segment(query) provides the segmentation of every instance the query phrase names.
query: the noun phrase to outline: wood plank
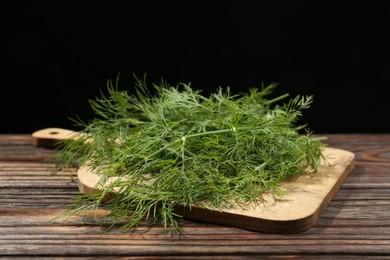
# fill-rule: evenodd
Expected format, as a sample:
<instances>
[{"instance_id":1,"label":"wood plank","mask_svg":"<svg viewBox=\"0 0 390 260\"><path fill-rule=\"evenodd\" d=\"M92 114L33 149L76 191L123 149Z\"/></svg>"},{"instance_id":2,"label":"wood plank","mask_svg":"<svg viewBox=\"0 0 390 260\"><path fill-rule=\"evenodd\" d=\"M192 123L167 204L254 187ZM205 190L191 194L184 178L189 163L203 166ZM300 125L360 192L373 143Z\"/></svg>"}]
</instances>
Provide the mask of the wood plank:
<instances>
[{"instance_id":1,"label":"wood plank","mask_svg":"<svg viewBox=\"0 0 390 260\"><path fill-rule=\"evenodd\" d=\"M15 233L17 227L26 227L26 229L21 229L22 233L29 231L28 227L34 226L46 227L48 226L54 229L59 228L57 231L63 233L62 226L72 226L72 230L84 232L82 217L73 216L65 222L61 219L54 222L51 221L64 210L63 205L53 204L49 207L42 207L38 204L34 207L28 208L2 207L0 214L0 227L8 227L15 228ZM338 210L331 207L332 210L327 209L314 227L307 231L296 235L297 237L301 237L318 232L318 228L326 227L327 231L322 230L320 234L326 235L333 229L341 233L348 229L349 236L353 230L357 234L365 235L368 240L376 231L378 235L383 235L390 226L390 219L389 214L382 213L382 217L380 220L373 218L369 215L372 208L362 208L362 213L360 218L352 217L347 208L346 213L340 212L340 207ZM251 234L251 236L269 234L267 233L254 232L236 228L210 224L208 223L185 220L178 220L183 227L183 233L188 235L191 229L207 228L212 234L216 234L217 230L223 230L225 235L232 232L235 234ZM157 225L152 228L150 225L145 223L139 229L127 231L130 232L146 234L145 227L150 232L154 232L157 230L169 236L163 228ZM97 225L92 218L86 220L87 229L91 229L91 226ZM101 227L97 226L94 230L99 234L103 231ZM115 234L119 230L115 229L105 234ZM286 239L293 238L296 236L290 235L288 236L282 236ZM37 232L42 233L42 229L36 228ZM0 234L5 230L0 229ZM384 228L379 231L378 227ZM368 229L364 231L363 227Z\"/></svg>"},{"instance_id":2,"label":"wood plank","mask_svg":"<svg viewBox=\"0 0 390 260\"><path fill-rule=\"evenodd\" d=\"M230 243L220 244L216 243L211 248L207 242L199 243L184 244L160 245L156 244L151 241L142 245L130 244L126 244L122 245L114 244L107 246L99 244L56 246L54 252L53 245L49 243L39 244L30 244L28 240L27 243L17 244L0 245L0 250L4 256L20 255L59 256L84 256L89 255L102 257L108 255L112 255L123 256L128 255L137 256L151 256L155 255L164 256L174 256L179 255L183 256L212 255L220 254L227 255L244 255L259 256L265 254L281 255L294 254L308 254L315 255L320 253L328 255L345 254L346 251L351 252L355 255L390 255L390 250L387 245L375 244L346 243L341 244L340 242L334 244L322 243L313 244L309 243L280 245L274 245L274 243L258 243L260 242L241 244L232 246Z\"/></svg>"},{"instance_id":3,"label":"wood plank","mask_svg":"<svg viewBox=\"0 0 390 260\"><path fill-rule=\"evenodd\" d=\"M80 217L74 217L68 221L50 222L54 216L64 210L64 204L77 190L77 186L64 176L49 181L52 177L47 169L42 154L51 154L51 150L27 149L28 153L23 152L24 147L31 147L31 135L0 135L0 146L8 147L7 157L0 154L0 179L3 183L28 181L19 187L3 186L0 190L0 201L5 201L0 206L0 257L28 259L46 259L74 257L78 259L89 259L99 257L110 259L195 259L229 259L233 258L290 259L390 259L390 218L389 201L390 191L388 187L390 172L388 152L374 154L369 151L390 151L390 135L342 135L329 136L328 140L335 148L350 149L357 153L356 166L314 226L308 230L297 234L272 234L190 220L179 220L184 232L177 236L170 236L162 226L144 223L137 230L117 230L105 231L90 218L84 226ZM19 198L25 202L16 203ZM16 207L8 206L15 202ZM369 153L370 157L362 156Z\"/></svg>"}]
</instances>

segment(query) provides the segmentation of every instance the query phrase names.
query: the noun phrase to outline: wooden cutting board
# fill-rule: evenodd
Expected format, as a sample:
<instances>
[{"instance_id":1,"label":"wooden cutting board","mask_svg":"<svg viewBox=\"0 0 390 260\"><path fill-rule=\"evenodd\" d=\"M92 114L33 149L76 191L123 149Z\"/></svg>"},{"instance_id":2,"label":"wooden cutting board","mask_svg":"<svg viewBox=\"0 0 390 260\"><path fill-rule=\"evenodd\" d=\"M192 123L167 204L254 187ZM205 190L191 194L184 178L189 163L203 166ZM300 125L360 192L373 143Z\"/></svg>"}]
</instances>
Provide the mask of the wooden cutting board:
<instances>
[{"instance_id":1,"label":"wooden cutting board","mask_svg":"<svg viewBox=\"0 0 390 260\"><path fill-rule=\"evenodd\" d=\"M295 179L290 181L282 182L281 189L286 193L282 196L278 197L268 193L264 194L264 203L249 205L244 209L238 206L222 211L198 207L194 206L190 209L184 207L176 209L176 212L186 218L201 221L237 227L245 229L270 233L278 233L282 234L302 232L312 227L318 220L321 214L325 209L338 191L345 179L354 167L355 154L345 150L327 147L323 152L327 160L322 162L315 175L302 175ZM48 128L34 132L32 136L34 146L50 148L56 139L73 138L74 131L58 128ZM99 175L92 171L87 166L79 167L77 174L80 190L86 192L101 192L96 186L100 178ZM105 199L110 199L109 196Z\"/></svg>"}]
</instances>

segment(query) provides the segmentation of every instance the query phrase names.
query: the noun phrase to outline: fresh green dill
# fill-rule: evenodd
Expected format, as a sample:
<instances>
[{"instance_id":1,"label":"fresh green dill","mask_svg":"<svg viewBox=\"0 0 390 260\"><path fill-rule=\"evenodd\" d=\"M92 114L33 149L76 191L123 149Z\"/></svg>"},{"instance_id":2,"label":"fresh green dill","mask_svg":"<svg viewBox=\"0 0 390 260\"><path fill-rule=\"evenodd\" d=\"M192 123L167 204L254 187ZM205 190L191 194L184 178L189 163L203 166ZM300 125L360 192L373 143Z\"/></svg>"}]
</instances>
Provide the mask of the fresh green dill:
<instances>
[{"instance_id":1,"label":"fresh green dill","mask_svg":"<svg viewBox=\"0 0 390 260\"><path fill-rule=\"evenodd\" d=\"M118 82L108 81L107 94L89 102L97 117L86 123L78 119L73 121L82 128L78 140L66 140L52 158L61 169L70 168L75 161L79 166L87 163L101 175L100 185L105 189L101 194L87 194L77 197L68 214L72 215L99 208L105 195L109 193L116 194L103 206L108 210L106 215L100 217L99 221L113 224L120 223L125 228L136 227L144 220L161 224L172 229L178 228L175 206L192 206L207 207L219 210L227 209L234 204L245 206L249 203L261 203L263 192L279 192L278 186L283 181L305 173L315 173L321 159L323 144L320 138L313 138L304 125L297 124L303 110L309 108L313 100L311 96L298 96L281 105L281 101L288 98L288 94L268 99L278 84L249 89L247 94L232 94L228 88L220 88L214 93L206 97L186 84L171 86L165 82L148 87L145 79L136 79L134 93L118 90ZM120 177L114 182L109 184L105 182L111 177Z\"/></svg>"}]
</instances>

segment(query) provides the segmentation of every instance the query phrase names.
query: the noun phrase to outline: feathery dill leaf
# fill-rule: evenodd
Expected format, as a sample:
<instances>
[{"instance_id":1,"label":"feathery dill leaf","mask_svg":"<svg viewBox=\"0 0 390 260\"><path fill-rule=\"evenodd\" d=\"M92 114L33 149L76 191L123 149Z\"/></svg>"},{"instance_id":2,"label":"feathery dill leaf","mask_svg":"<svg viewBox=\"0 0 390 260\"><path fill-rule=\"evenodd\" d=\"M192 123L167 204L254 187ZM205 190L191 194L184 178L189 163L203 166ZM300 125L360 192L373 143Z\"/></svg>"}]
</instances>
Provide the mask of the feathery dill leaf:
<instances>
[{"instance_id":1,"label":"feathery dill leaf","mask_svg":"<svg viewBox=\"0 0 390 260\"><path fill-rule=\"evenodd\" d=\"M251 88L247 94L233 95L228 88L220 88L214 93L206 97L186 84L180 84L174 87L163 81L160 85L154 84L152 89L148 88L145 80L136 79L136 89L134 94L118 90L118 82L108 81L107 90L108 94L90 101L91 108L95 111L97 117L87 123L75 120L83 128L78 140L66 140L53 157L59 168L70 168L75 161L80 165L87 163L101 174L99 185L105 186L103 194L86 195L77 198L68 213L77 214L86 209L98 209L105 194L117 191L111 200L105 204L108 213L98 219L104 223L120 223L124 228L135 227L145 220L161 224L174 230L178 229L177 216L173 211L177 205L209 207L220 210L227 209L234 203L244 206L250 203L261 203L262 195L264 191L279 192L278 186L282 181L306 173L314 173L319 165L323 144L320 138L312 138L311 133L299 134L306 125L297 125L303 110L309 108L313 100L311 96L305 97L297 96L281 106L280 101L287 98L288 94L272 99L267 99L278 85L272 84L258 88ZM111 177L119 177L112 184L105 183Z\"/></svg>"}]
</instances>

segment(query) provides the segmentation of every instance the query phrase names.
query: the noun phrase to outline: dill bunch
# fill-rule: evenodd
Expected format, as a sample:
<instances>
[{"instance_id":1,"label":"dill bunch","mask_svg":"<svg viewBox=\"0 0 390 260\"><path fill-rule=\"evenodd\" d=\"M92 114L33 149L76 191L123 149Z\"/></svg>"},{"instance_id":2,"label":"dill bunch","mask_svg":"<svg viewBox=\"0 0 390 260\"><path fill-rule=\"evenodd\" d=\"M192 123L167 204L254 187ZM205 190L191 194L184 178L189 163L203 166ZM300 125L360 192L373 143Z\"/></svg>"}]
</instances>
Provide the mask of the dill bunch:
<instances>
[{"instance_id":1,"label":"dill bunch","mask_svg":"<svg viewBox=\"0 0 390 260\"><path fill-rule=\"evenodd\" d=\"M110 79L107 85L107 94L90 101L91 107L96 114L96 118L86 123L78 119L73 121L82 128L78 140L65 140L52 158L61 169L68 169L75 161L79 166L87 164L102 176L97 186L103 189L102 193L78 195L66 214L72 215L98 209L107 194L114 193L113 197L104 204L108 214L99 217L98 221L112 225L119 224L124 228L136 227L145 220L161 224L174 230L179 229L175 209L178 206L190 207L194 205L219 210L229 209L233 205L240 205L244 207L250 203L261 203L263 192L280 193L278 187L281 182L304 173L314 173L320 163L323 144L320 138L312 138L310 132L300 133L307 126L297 124L303 110L309 108L313 100L311 96L298 96L280 105L281 100L287 98L288 94L271 99L266 98L274 91L277 84L250 89L247 94L232 94L229 89L220 88L214 93L206 97L186 84L171 86L165 82L147 87L145 77L142 81L136 77L134 93L118 90L118 78L114 84ZM112 177L117 177L114 182L107 182Z\"/></svg>"}]
</instances>

